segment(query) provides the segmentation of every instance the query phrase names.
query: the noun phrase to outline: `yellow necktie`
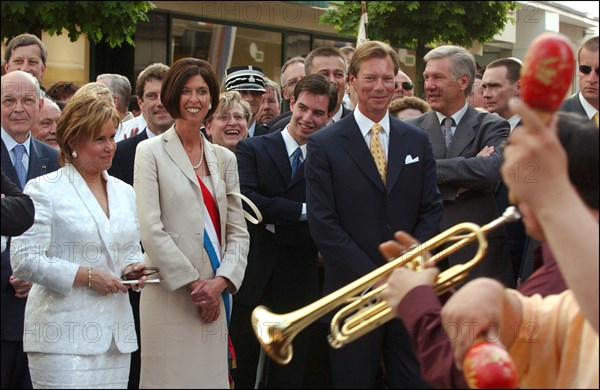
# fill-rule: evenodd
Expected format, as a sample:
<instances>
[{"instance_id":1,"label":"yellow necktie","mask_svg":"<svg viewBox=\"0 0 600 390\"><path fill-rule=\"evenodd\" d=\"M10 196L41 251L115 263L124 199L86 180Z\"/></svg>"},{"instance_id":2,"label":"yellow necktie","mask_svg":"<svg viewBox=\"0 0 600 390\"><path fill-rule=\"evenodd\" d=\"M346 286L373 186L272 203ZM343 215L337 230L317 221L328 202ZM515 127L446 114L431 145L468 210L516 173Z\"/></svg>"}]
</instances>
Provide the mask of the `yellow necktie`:
<instances>
[{"instance_id":1,"label":"yellow necktie","mask_svg":"<svg viewBox=\"0 0 600 390\"><path fill-rule=\"evenodd\" d=\"M599 113L598 111L593 115L592 119L594 122L597 128L599 127Z\"/></svg>"},{"instance_id":2,"label":"yellow necktie","mask_svg":"<svg viewBox=\"0 0 600 390\"><path fill-rule=\"evenodd\" d=\"M372 126L370 130L372 134L370 145L370 150L379 173L384 185L386 184L386 177L387 167L386 158L381 144L378 135L379 131L384 129L377 123Z\"/></svg>"}]
</instances>

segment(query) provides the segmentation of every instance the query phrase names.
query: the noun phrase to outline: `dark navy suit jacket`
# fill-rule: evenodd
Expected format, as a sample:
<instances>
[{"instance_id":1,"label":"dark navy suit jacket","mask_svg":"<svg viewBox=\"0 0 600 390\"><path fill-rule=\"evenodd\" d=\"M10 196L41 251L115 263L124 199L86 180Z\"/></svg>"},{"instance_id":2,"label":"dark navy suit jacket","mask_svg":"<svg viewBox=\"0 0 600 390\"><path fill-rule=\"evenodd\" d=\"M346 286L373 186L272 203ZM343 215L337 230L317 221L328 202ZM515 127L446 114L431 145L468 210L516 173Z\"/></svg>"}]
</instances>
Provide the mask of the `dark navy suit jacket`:
<instances>
[{"instance_id":1,"label":"dark navy suit jacket","mask_svg":"<svg viewBox=\"0 0 600 390\"><path fill-rule=\"evenodd\" d=\"M10 251L8 247L1 255L1 273L0 277L1 283L1 339L5 341L23 341L24 314L26 299L16 298L14 289L8 281L13 272L10 263ZM58 152L51 147L33 138L32 138L30 147L29 164L27 172L27 181L31 180L59 169L58 156ZM1 163L2 169L9 179L20 187L19 181L8 151L3 140L1 146Z\"/></svg>"},{"instance_id":2,"label":"dark navy suit jacket","mask_svg":"<svg viewBox=\"0 0 600 390\"><path fill-rule=\"evenodd\" d=\"M118 178L127 183L133 186L134 172L137 170L134 163L135 161L135 153L138 144L149 138L145 129L135 136L121 141L117 143L117 148L113 160L112 166L108 171L109 175Z\"/></svg>"},{"instance_id":3,"label":"dark navy suit jacket","mask_svg":"<svg viewBox=\"0 0 600 390\"><path fill-rule=\"evenodd\" d=\"M372 156L353 115L348 116L309 137L305 170L307 187L308 222L313 237L325 261L324 294L333 291L372 271L387 262L379 252L379 244L391 239L396 231L404 230L422 242L438 233L442 217L442 198L437 186L436 165L430 141L424 131L390 116L390 131L386 186L382 182Z\"/></svg>"},{"instance_id":4,"label":"dark navy suit jacket","mask_svg":"<svg viewBox=\"0 0 600 390\"><path fill-rule=\"evenodd\" d=\"M249 226L251 237L249 260L242 286L236 295L236 301L248 305L256 305L266 289L271 289L273 296L278 296L277 302L272 302L273 308L280 310L297 308L313 301L318 297L318 267L317 250L310 233L307 221L300 221L302 206L306 201L306 188L304 172L304 163L300 165L295 175L291 178L291 166L282 134L278 131L263 136L248 138L240 141L236 148L240 181L240 189L260 210L263 216L263 222L257 226ZM273 224L275 228L275 235L265 229L266 224ZM288 307L278 307L279 303Z\"/></svg>"}]
</instances>

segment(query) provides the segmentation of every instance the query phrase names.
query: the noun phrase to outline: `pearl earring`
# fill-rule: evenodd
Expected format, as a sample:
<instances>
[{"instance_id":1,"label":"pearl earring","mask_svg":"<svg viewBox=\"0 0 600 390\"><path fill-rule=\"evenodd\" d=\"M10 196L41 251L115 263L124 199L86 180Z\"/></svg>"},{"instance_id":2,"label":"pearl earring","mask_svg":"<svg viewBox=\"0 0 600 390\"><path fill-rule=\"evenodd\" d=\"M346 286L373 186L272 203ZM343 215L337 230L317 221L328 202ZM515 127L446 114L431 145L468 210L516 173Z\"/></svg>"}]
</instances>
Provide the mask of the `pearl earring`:
<instances>
[{"instance_id":1,"label":"pearl earring","mask_svg":"<svg viewBox=\"0 0 600 390\"><path fill-rule=\"evenodd\" d=\"M76 150L73 150L72 155L73 158L77 158L78 156L78 154Z\"/></svg>"},{"instance_id":2,"label":"pearl earring","mask_svg":"<svg viewBox=\"0 0 600 390\"><path fill-rule=\"evenodd\" d=\"M209 103L208 108L209 112L212 108L212 104L210 103Z\"/></svg>"}]
</instances>

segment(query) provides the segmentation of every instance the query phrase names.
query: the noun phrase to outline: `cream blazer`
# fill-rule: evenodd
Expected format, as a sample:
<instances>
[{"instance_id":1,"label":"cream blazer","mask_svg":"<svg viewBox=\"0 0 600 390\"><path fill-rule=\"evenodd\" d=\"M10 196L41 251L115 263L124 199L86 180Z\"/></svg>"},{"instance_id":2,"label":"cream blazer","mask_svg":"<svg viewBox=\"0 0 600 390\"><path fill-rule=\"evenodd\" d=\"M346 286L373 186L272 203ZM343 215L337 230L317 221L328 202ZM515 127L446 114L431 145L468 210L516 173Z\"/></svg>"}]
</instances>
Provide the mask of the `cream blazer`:
<instances>
[{"instance_id":1,"label":"cream blazer","mask_svg":"<svg viewBox=\"0 0 600 390\"><path fill-rule=\"evenodd\" d=\"M80 266L99 268L120 276L124 268L130 263L142 261L143 257L139 243L140 238L135 209L135 194L131 186L103 172L103 176L107 181L108 203L110 218L106 216L95 197L78 171L69 164L57 171L29 181L24 190L32 198L35 208L35 223L24 235L13 238L11 249L11 263L15 276L34 283L28 297L25 312L24 347L25 352L76 354L101 354L108 350L113 338L120 352L129 353L138 348L133 316L127 293L121 293L105 296L99 295L83 286L73 287L74 276Z\"/></svg>"},{"instance_id":2,"label":"cream blazer","mask_svg":"<svg viewBox=\"0 0 600 390\"><path fill-rule=\"evenodd\" d=\"M194 280L223 276L231 282L230 293L235 293L241 285L246 267L249 238L240 198L226 195L240 190L235 154L224 148L220 148L225 172L220 172L214 150L218 147L203 139L204 155L211 174L210 178L221 219L221 263L215 274L204 248L204 228L205 218L204 203L198 179L174 127L163 134L140 143L136 149L134 182L142 241L147 264L160 268L160 284L147 285L142 292L140 303L141 343L141 367L140 388L229 388L227 360L227 326L224 306L222 300L219 319L211 324L204 324L185 286Z\"/></svg>"}]
</instances>

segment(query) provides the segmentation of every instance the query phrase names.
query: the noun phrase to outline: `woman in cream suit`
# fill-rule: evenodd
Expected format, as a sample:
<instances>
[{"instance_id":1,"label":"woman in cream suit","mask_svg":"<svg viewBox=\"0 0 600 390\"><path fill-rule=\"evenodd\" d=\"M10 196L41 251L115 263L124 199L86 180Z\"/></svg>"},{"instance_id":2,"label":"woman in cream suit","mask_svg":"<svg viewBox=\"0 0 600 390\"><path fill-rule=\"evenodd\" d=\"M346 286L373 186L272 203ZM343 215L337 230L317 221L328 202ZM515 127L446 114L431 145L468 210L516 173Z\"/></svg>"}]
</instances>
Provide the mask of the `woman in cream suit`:
<instances>
[{"instance_id":1,"label":"woman in cream suit","mask_svg":"<svg viewBox=\"0 0 600 390\"><path fill-rule=\"evenodd\" d=\"M239 289L244 275L249 239L240 200L228 194L239 191L237 163L233 153L206 140L200 131L203 120L215 110L219 102L219 88L214 71L206 61L185 57L175 62L166 75L161 88L161 100L169 114L176 119L174 126L161 135L140 143L136 151L134 185L136 193L141 235L147 264L160 267L161 283L145 289L140 301L141 345L141 388L229 388L228 375L228 321L231 304L230 295Z\"/></svg>"},{"instance_id":2,"label":"woman in cream suit","mask_svg":"<svg viewBox=\"0 0 600 390\"><path fill-rule=\"evenodd\" d=\"M13 241L11 261L15 276L34 283L28 298L25 311L24 349L28 354L31 377L34 388L81 388L86 387L127 388L131 352L137 349L135 326L126 288L121 282L120 275L132 271L143 271L145 266L139 243L139 231L135 211L135 193L131 187L105 173L111 164L116 146L114 139L119 118L113 104L94 95L85 95L74 99L65 107L57 126L57 141L60 147L60 162L63 168L28 182L24 190L33 200L35 207L35 220L31 229ZM136 288L144 286L142 280Z\"/></svg>"}]
</instances>

